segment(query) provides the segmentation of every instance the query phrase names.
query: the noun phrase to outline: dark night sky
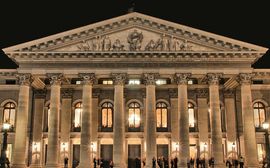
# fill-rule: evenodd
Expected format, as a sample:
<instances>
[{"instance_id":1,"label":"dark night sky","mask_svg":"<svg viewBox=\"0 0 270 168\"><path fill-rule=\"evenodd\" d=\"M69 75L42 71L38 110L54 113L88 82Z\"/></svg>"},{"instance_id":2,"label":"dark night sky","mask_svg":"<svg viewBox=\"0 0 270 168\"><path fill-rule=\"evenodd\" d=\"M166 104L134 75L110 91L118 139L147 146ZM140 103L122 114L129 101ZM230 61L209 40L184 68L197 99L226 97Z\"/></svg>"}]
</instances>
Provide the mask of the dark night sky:
<instances>
[{"instance_id":1,"label":"dark night sky","mask_svg":"<svg viewBox=\"0 0 270 168\"><path fill-rule=\"evenodd\" d=\"M255 1L239 0L228 0L224 1L214 0L161 0L133 0L136 2L135 11L163 19L192 27L232 38L265 47L270 48L270 11L266 0ZM0 49L14 45L44 37L107 19L126 14L132 0L91 0L85 1L75 0L33 1L8 0L8 3L1 2L0 19ZM255 64L257 68L270 68L270 53L269 52ZM10 64L4 54L0 54L0 68L14 67L14 65Z\"/></svg>"}]
</instances>

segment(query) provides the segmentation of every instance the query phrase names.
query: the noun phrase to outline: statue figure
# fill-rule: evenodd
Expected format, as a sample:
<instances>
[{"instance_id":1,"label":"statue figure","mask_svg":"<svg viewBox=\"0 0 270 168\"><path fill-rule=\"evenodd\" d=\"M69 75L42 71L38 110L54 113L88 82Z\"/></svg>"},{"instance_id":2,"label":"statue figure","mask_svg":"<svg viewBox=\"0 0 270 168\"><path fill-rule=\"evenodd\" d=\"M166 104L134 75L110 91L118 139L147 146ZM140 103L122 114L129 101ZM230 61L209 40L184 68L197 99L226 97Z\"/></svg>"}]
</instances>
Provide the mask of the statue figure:
<instances>
[{"instance_id":1,"label":"statue figure","mask_svg":"<svg viewBox=\"0 0 270 168\"><path fill-rule=\"evenodd\" d=\"M109 37L105 35L102 41L102 50L105 51L110 51L111 47L111 41Z\"/></svg>"},{"instance_id":2,"label":"statue figure","mask_svg":"<svg viewBox=\"0 0 270 168\"><path fill-rule=\"evenodd\" d=\"M156 51L162 51L163 47L163 45L162 38L160 38L156 41L155 46L156 47L154 47Z\"/></svg>"},{"instance_id":3,"label":"statue figure","mask_svg":"<svg viewBox=\"0 0 270 168\"><path fill-rule=\"evenodd\" d=\"M179 40L172 36L171 38L170 49L172 51L178 51L180 49L179 46Z\"/></svg>"},{"instance_id":4,"label":"statue figure","mask_svg":"<svg viewBox=\"0 0 270 168\"><path fill-rule=\"evenodd\" d=\"M93 51L101 51L102 49L102 43L101 38L102 37L98 36L94 38L93 41Z\"/></svg>"},{"instance_id":5,"label":"statue figure","mask_svg":"<svg viewBox=\"0 0 270 168\"><path fill-rule=\"evenodd\" d=\"M193 46L189 45L187 40L185 40L181 43L180 48L180 50L185 51L190 51L192 47Z\"/></svg>"},{"instance_id":6,"label":"statue figure","mask_svg":"<svg viewBox=\"0 0 270 168\"><path fill-rule=\"evenodd\" d=\"M77 48L81 51L89 51L90 50L90 46L87 41L83 41L77 45Z\"/></svg>"},{"instance_id":7,"label":"statue figure","mask_svg":"<svg viewBox=\"0 0 270 168\"><path fill-rule=\"evenodd\" d=\"M170 41L165 35L164 33L161 39L162 39L162 50L165 51L170 51Z\"/></svg>"},{"instance_id":8,"label":"statue figure","mask_svg":"<svg viewBox=\"0 0 270 168\"><path fill-rule=\"evenodd\" d=\"M119 39L115 39L117 40L113 43L112 49L113 47L113 51L123 51L124 49L124 45L122 45Z\"/></svg>"},{"instance_id":9,"label":"statue figure","mask_svg":"<svg viewBox=\"0 0 270 168\"><path fill-rule=\"evenodd\" d=\"M154 41L152 40L151 39L145 47L145 51L154 51L155 49L155 45L156 45Z\"/></svg>"},{"instance_id":10,"label":"statue figure","mask_svg":"<svg viewBox=\"0 0 270 168\"><path fill-rule=\"evenodd\" d=\"M143 39L143 35L141 31L141 33L137 32L136 28L132 33L129 34L127 40L129 44L129 47L130 51L139 51L141 48L141 44Z\"/></svg>"}]
</instances>

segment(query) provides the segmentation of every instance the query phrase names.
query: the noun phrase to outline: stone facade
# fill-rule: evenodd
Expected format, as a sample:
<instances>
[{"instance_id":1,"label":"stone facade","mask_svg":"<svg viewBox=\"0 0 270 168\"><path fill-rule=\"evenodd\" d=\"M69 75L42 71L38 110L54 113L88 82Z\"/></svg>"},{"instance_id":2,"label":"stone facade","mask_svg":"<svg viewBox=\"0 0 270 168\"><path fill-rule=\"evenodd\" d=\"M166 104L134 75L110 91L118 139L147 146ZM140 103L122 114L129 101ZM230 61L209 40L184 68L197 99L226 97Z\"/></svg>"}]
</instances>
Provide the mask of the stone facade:
<instances>
[{"instance_id":1,"label":"stone facade","mask_svg":"<svg viewBox=\"0 0 270 168\"><path fill-rule=\"evenodd\" d=\"M243 155L246 167L258 167L263 155L265 141L263 131L260 126L262 121L270 121L269 105L270 101L270 69L254 69L250 66L263 55L267 49L262 47L231 39L152 17L138 13L129 14L87 26L4 49L5 53L19 65L19 69L5 70L0 71L0 125L6 120L14 122L13 126L8 135L8 155L11 160L12 167L64 167L64 158L69 158L68 164L69 168L78 160L78 167L90 167L94 165L93 158L103 158L105 165L112 160L115 168L134 167L136 157L145 161L146 167L151 167L153 157L158 158L162 156L169 160L178 157L178 167L187 167L190 158L203 158L208 159L214 156L216 167L225 167L225 160L229 158L237 158ZM258 116L253 116L257 109L264 111ZM14 107L7 107L7 103L13 103Z\"/></svg>"}]
</instances>

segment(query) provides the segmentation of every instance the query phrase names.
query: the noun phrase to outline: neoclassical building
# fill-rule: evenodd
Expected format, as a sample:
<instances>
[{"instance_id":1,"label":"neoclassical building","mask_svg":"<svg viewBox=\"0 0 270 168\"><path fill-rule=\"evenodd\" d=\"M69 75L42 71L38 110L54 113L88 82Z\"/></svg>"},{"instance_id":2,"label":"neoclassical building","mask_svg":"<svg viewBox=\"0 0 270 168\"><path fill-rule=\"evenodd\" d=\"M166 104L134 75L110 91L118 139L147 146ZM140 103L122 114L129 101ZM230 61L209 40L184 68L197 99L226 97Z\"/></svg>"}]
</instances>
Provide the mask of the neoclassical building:
<instances>
[{"instance_id":1,"label":"neoclassical building","mask_svg":"<svg viewBox=\"0 0 270 168\"><path fill-rule=\"evenodd\" d=\"M255 69L250 66L264 55L267 49L262 47L196 29L138 13L134 12L128 14L29 42L10 47L4 49L5 54L19 65L17 69L2 69L0 73L0 123L9 122L12 126L8 133L8 146L7 155L10 159L12 167L17 168L28 167L64 167L64 157L69 158L69 167L77 161L80 168L91 167L93 157L102 158L106 162L112 160L116 168L134 167L134 158L146 159L146 167L151 167L153 157L178 158L180 167L187 167L187 161L191 158L207 158L214 157L216 167L225 167L225 160L230 157L235 159L242 155L248 168L257 168L265 155L265 144L264 131L261 126L263 122L270 122L270 69Z\"/></svg>"}]
</instances>

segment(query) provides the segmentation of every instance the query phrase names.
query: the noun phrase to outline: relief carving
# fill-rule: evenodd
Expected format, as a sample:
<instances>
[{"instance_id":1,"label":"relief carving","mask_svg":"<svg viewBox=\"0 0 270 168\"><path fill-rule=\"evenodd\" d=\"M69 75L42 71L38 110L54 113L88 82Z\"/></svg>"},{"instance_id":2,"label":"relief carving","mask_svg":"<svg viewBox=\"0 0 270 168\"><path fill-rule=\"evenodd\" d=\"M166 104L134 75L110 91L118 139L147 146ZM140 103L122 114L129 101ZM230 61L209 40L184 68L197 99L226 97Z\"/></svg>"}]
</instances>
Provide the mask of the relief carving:
<instances>
[{"instance_id":1,"label":"relief carving","mask_svg":"<svg viewBox=\"0 0 270 168\"><path fill-rule=\"evenodd\" d=\"M143 41L143 35L141 31L140 33L135 29L134 31L129 34L127 38L127 42L129 43L129 50L132 51L140 51L141 47L142 39Z\"/></svg>"}]
</instances>

